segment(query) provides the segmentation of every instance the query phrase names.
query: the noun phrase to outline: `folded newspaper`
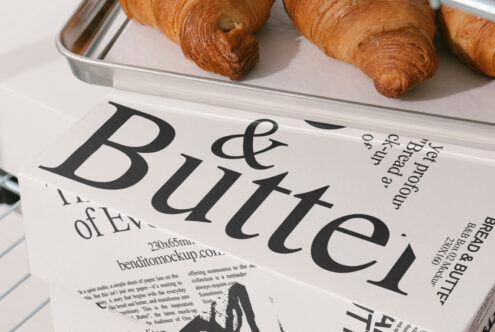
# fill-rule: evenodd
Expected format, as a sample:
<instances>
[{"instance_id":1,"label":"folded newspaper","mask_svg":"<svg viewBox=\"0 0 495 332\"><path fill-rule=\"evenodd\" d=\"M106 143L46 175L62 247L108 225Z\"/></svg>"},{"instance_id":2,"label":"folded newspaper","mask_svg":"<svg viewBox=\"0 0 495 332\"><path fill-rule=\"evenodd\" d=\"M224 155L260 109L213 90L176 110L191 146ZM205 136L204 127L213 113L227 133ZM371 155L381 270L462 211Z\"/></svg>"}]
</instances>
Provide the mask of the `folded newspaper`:
<instances>
[{"instance_id":1,"label":"folded newspaper","mask_svg":"<svg viewBox=\"0 0 495 332\"><path fill-rule=\"evenodd\" d=\"M96 311L106 311L131 331L206 332L304 331L491 332L495 321L495 201L495 152L444 144L425 137L405 137L396 132L378 133L325 123L272 116L150 97L138 103L127 95L104 101L21 172L20 180L32 272L75 298L91 301Z\"/></svg>"}]
</instances>

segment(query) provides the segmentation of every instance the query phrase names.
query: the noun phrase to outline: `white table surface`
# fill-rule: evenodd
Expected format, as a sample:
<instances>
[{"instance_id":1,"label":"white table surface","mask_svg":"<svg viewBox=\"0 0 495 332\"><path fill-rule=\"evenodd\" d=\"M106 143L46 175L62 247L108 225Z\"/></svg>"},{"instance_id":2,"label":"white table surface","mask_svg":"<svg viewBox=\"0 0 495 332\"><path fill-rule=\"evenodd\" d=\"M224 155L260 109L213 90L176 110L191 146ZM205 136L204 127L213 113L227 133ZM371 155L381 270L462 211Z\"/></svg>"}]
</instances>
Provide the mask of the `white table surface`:
<instances>
[{"instance_id":1,"label":"white table surface","mask_svg":"<svg viewBox=\"0 0 495 332\"><path fill-rule=\"evenodd\" d=\"M24 1L5 1L0 20L0 168L12 173L16 174L23 163L31 159L49 143L67 129L108 93L111 89L87 84L80 81L73 76L64 57L59 54L55 47L55 36L79 4L81 0L56 0L46 1L26 0Z\"/></svg>"}]
</instances>

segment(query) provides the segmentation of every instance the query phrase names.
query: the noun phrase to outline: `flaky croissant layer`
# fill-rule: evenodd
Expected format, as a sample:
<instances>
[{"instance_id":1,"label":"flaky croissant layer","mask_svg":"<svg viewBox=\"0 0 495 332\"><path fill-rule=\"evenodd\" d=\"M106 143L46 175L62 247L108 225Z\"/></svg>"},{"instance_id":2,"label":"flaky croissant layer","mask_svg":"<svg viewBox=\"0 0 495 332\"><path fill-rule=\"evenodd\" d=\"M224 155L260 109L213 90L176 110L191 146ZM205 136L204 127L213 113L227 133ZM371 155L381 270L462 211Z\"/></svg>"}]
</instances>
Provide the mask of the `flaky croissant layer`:
<instances>
[{"instance_id":1,"label":"flaky croissant layer","mask_svg":"<svg viewBox=\"0 0 495 332\"><path fill-rule=\"evenodd\" d=\"M259 53L257 41L253 33L265 24L268 19L273 0L134 0L119 0L124 11L128 17L134 19L143 24L155 27L176 43L180 44L185 56L193 61L203 69L224 75L236 81L253 68L259 60Z\"/></svg>"},{"instance_id":2,"label":"flaky croissant layer","mask_svg":"<svg viewBox=\"0 0 495 332\"><path fill-rule=\"evenodd\" d=\"M439 12L438 21L439 30L445 42L458 57L473 69L489 76L495 77L495 22L490 21L444 5Z\"/></svg>"},{"instance_id":3,"label":"flaky croissant layer","mask_svg":"<svg viewBox=\"0 0 495 332\"><path fill-rule=\"evenodd\" d=\"M373 79L376 89L385 96L394 97L400 95L433 76L437 69L438 58L433 45L435 26L434 13L425 0L284 0L285 8L298 30L307 38L330 56L355 65Z\"/></svg>"}]
</instances>

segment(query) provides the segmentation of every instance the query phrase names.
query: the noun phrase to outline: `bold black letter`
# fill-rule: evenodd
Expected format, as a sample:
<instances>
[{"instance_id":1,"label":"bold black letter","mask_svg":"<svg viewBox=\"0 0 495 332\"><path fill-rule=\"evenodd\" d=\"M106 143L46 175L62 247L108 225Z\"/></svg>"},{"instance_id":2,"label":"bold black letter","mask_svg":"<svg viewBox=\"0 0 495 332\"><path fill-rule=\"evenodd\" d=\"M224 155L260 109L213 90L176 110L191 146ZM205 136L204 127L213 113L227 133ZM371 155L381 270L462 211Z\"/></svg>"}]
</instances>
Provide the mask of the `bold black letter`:
<instances>
[{"instance_id":1,"label":"bold black letter","mask_svg":"<svg viewBox=\"0 0 495 332\"><path fill-rule=\"evenodd\" d=\"M114 190L128 188L139 182L147 173L148 169L148 165L140 153L150 153L159 151L165 148L173 141L175 134L173 127L163 120L148 114L111 102L109 103L117 107L115 114L108 120L80 147L64 162L60 165L54 168L39 166L40 168L96 188ZM86 179L76 175L75 173L79 168L85 162L100 148L104 145L115 149L125 154L130 159L131 164L128 170L121 176L115 180L107 182L99 182ZM125 146L110 140L110 137L129 120L133 116L138 116L149 120L155 123L159 127L159 132L156 138L150 143L146 145L138 147Z\"/></svg>"},{"instance_id":2,"label":"bold black letter","mask_svg":"<svg viewBox=\"0 0 495 332\"><path fill-rule=\"evenodd\" d=\"M169 198L186 179L192 174L202 161L184 154L182 154L186 159L185 163L177 171L156 193L152 199L152 205L158 212L169 214L179 214L187 212L191 212L186 219L189 221L212 222L205 217L209 211L228 190L235 182L239 178L241 174L231 170L222 167L218 167L224 172L223 176L216 184L203 198L195 207L178 209L170 206L168 202Z\"/></svg>"},{"instance_id":3,"label":"bold black letter","mask_svg":"<svg viewBox=\"0 0 495 332\"><path fill-rule=\"evenodd\" d=\"M380 220L372 216L359 214L355 214L342 217L335 220L326 225L316 236L312 244L311 253L314 262L322 268L331 272L346 273L362 270L375 264L377 260L356 266L350 266L341 264L333 260L328 251L328 244L332 236L335 231L341 232L360 239L377 244L384 247L388 242L389 236L389 231L386 225ZM352 219L365 219L373 224L373 232L371 237L340 227L344 223Z\"/></svg>"},{"instance_id":4,"label":"bold black letter","mask_svg":"<svg viewBox=\"0 0 495 332\"><path fill-rule=\"evenodd\" d=\"M284 173L262 180L254 181L252 182L260 186L231 219L226 226L226 232L230 237L238 239L247 239L258 236L260 234L246 234L242 231L242 227L250 217L256 210L267 198L274 190L285 194L291 194L290 190L278 186L288 173Z\"/></svg>"},{"instance_id":5,"label":"bold black letter","mask_svg":"<svg viewBox=\"0 0 495 332\"><path fill-rule=\"evenodd\" d=\"M368 280L369 283L385 288L403 295L408 295L399 289L398 285L400 281L408 270L414 261L416 257L410 245L408 246L397 261L384 279L378 282Z\"/></svg>"},{"instance_id":6,"label":"bold black letter","mask_svg":"<svg viewBox=\"0 0 495 332\"><path fill-rule=\"evenodd\" d=\"M268 245L271 250L275 252L284 254L297 252L302 248L292 249L285 247L285 242L288 237L306 215L313 207L315 204L331 209L333 204L320 200L321 196L325 193L329 186L327 186L312 191L300 194L294 195L294 197L301 199L300 203L295 207L289 215L282 223L269 239Z\"/></svg>"}]
</instances>

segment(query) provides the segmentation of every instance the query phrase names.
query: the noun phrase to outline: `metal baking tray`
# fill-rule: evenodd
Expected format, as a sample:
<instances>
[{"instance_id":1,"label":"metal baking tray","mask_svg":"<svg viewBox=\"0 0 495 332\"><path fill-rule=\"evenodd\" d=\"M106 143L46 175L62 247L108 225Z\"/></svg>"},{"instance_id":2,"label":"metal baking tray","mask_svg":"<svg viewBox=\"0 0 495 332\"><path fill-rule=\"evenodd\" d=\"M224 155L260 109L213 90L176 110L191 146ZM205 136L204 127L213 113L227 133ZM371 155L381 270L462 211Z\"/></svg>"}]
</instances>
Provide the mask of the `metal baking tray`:
<instances>
[{"instance_id":1,"label":"metal baking tray","mask_svg":"<svg viewBox=\"0 0 495 332\"><path fill-rule=\"evenodd\" d=\"M116 63L105 61L106 56L125 28L129 21L125 16L117 0L84 0L60 32L56 40L57 49L66 57L75 76L88 83L114 87L118 89L165 96L197 102L237 108L252 111L318 121L382 132L393 131L404 135L424 137L457 144L495 150L495 123L470 120L409 110L386 107L329 98L245 84L241 82L231 82L173 72Z\"/></svg>"},{"instance_id":2,"label":"metal baking tray","mask_svg":"<svg viewBox=\"0 0 495 332\"><path fill-rule=\"evenodd\" d=\"M495 0L430 0L430 5L434 8L438 8L442 5L447 5L461 9L470 12L475 15L483 17L495 21Z\"/></svg>"}]
</instances>

